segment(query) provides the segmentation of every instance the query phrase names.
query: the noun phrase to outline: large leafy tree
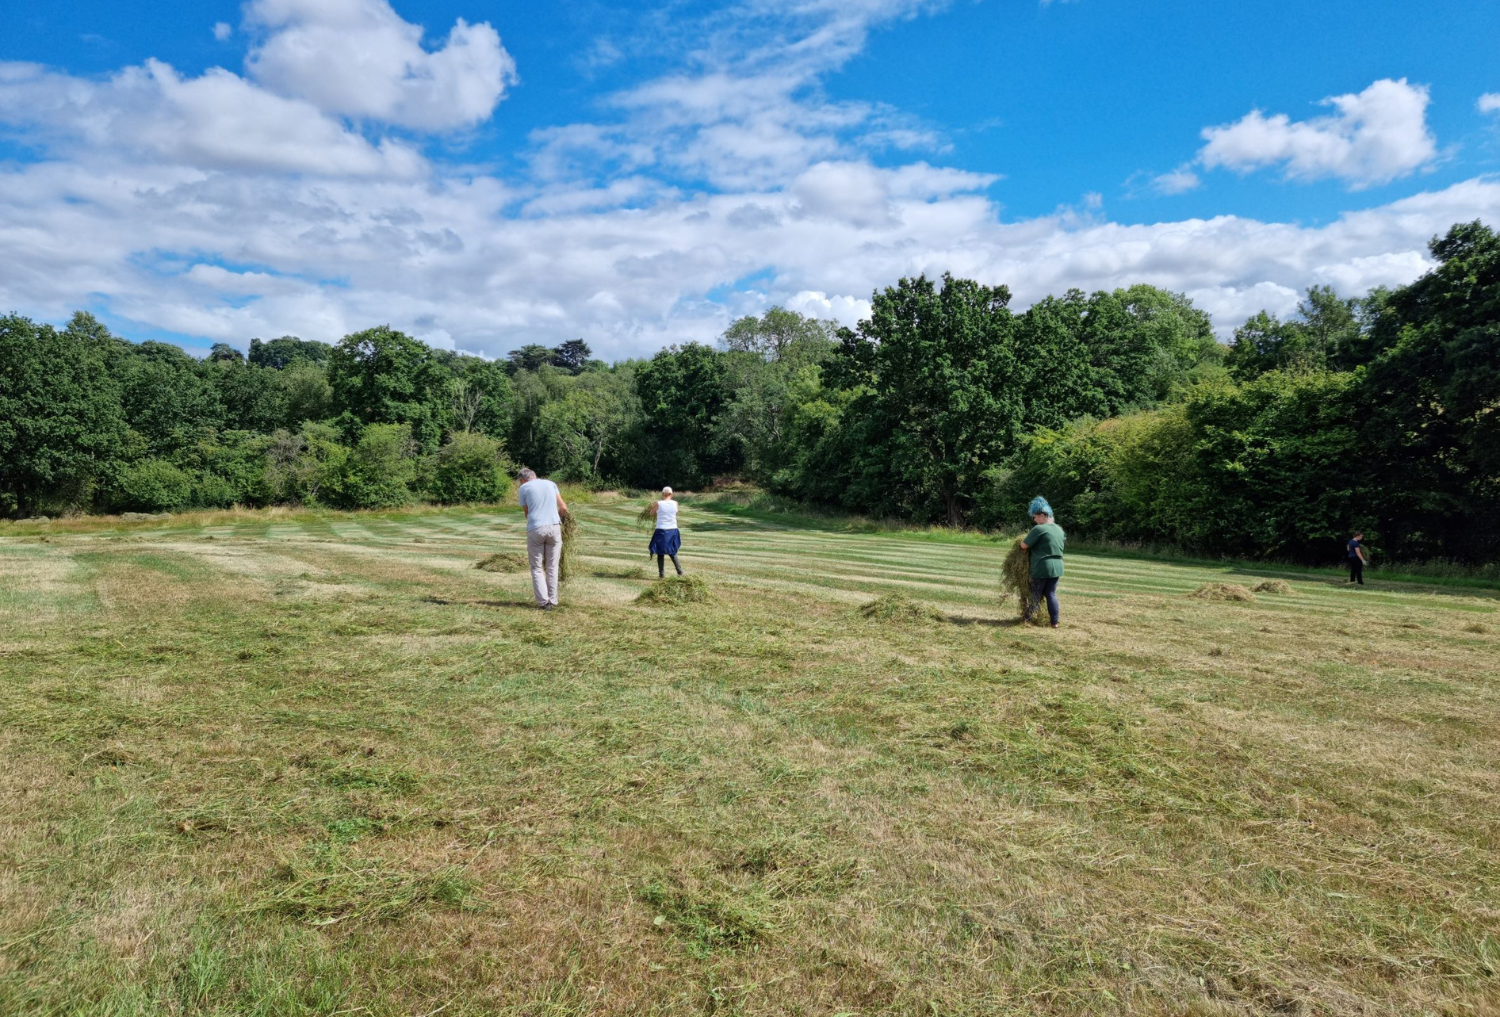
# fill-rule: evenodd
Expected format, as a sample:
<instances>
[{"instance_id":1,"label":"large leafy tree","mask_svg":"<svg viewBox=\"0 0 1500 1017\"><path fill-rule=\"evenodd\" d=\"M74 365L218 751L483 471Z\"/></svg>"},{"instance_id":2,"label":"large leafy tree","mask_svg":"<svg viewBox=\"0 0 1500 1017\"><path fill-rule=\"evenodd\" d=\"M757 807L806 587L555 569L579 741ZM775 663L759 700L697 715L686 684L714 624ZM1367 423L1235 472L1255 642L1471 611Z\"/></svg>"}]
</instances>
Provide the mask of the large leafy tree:
<instances>
[{"instance_id":1,"label":"large leafy tree","mask_svg":"<svg viewBox=\"0 0 1500 1017\"><path fill-rule=\"evenodd\" d=\"M329 381L333 409L349 432L373 424L409 423L412 437L422 449L435 450L444 432L451 409L451 377L426 345L385 325L346 336L334 349L329 362Z\"/></svg>"},{"instance_id":2,"label":"large leafy tree","mask_svg":"<svg viewBox=\"0 0 1500 1017\"><path fill-rule=\"evenodd\" d=\"M671 483L681 486L698 486L715 475L737 469L740 464L736 457L716 441L716 425L729 399L725 384L726 364L712 348L695 342L662 350L636 371L635 382L642 409L644 435L653 443L654 459L647 482L651 484Z\"/></svg>"},{"instance_id":3,"label":"large leafy tree","mask_svg":"<svg viewBox=\"0 0 1500 1017\"><path fill-rule=\"evenodd\" d=\"M263 340L256 338L251 340L248 362L258 366L279 370L284 369L299 361L322 365L326 365L331 358L332 347L325 343L309 340L303 340L294 336L283 336L272 340Z\"/></svg>"},{"instance_id":4,"label":"large leafy tree","mask_svg":"<svg viewBox=\"0 0 1500 1017\"><path fill-rule=\"evenodd\" d=\"M94 487L114 472L127 427L120 407L119 388L107 370L101 343L107 336L68 334L15 315L0 318L0 511L29 513L48 506L86 505Z\"/></svg>"},{"instance_id":5,"label":"large leafy tree","mask_svg":"<svg viewBox=\"0 0 1500 1017\"><path fill-rule=\"evenodd\" d=\"M1500 553L1500 237L1488 226L1475 222L1457 225L1430 245L1439 266L1408 286L1381 295L1369 342L1371 360L1361 375L1359 391L1363 447L1354 468L1368 470L1381 479L1381 534L1389 549L1414 555L1446 554L1478 561Z\"/></svg>"},{"instance_id":6,"label":"large leafy tree","mask_svg":"<svg viewBox=\"0 0 1500 1017\"><path fill-rule=\"evenodd\" d=\"M940 289L924 276L906 280L875 294L870 318L859 325L859 341L867 348L856 356L871 363L874 389L866 406L872 425L869 437L879 439L879 453L865 457L862 472L863 485L884 484L895 501L921 511L934 504L951 526L962 522L966 499L984 469L994 464L1013 444L1025 413L1013 318L1008 309L1010 290L944 275Z\"/></svg>"}]
</instances>

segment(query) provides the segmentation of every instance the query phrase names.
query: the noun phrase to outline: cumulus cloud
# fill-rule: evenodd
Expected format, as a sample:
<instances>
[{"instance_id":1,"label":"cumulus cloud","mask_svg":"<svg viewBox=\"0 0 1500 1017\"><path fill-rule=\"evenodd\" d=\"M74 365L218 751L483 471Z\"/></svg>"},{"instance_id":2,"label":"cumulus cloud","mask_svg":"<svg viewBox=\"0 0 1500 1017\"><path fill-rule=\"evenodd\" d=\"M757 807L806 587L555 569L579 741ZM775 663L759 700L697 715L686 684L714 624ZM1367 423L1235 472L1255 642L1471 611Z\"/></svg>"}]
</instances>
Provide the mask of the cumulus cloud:
<instances>
[{"instance_id":1,"label":"cumulus cloud","mask_svg":"<svg viewBox=\"0 0 1500 1017\"><path fill-rule=\"evenodd\" d=\"M150 59L141 67L130 67L101 82L69 77L30 64L0 63L0 120L31 129L35 138L48 141L77 158L126 155L185 167L255 171L290 171L335 176L412 176L422 171L423 159L409 148L393 141L373 144L304 101L275 96L230 72L215 67L196 78L182 78L171 66Z\"/></svg>"},{"instance_id":2,"label":"cumulus cloud","mask_svg":"<svg viewBox=\"0 0 1500 1017\"><path fill-rule=\"evenodd\" d=\"M492 26L457 20L440 49L423 49L423 27L403 21L386 0L250 0L246 7L247 24L264 33L247 58L247 70L256 81L282 95L311 102L325 112L373 120L423 131L442 131L470 126L488 118L516 75L515 63Z\"/></svg>"},{"instance_id":3,"label":"cumulus cloud","mask_svg":"<svg viewBox=\"0 0 1500 1017\"><path fill-rule=\"evenodd\" d=\"M227 41L232 34L233 30L232 26L224 22L216 22L212 28L212 33L215 39L220 42Z\"/></svg>"},{"instance_id":4,"label":"cumulus cloud","mask_svg":"<svg viewBox=\"0 0 1500 1017\"><path fill-rule=\"evenodd\" d=\"M1013 287L1017 306L1070 287L1107 288L1142 281L1189 293L1227 331L1260 306L1285 313L1308 284L1328 283L1347 293L1410 280L1428 267L1424 243L1456 220L1500 217L1500 181L1476 180L1309 227L1228 217L1132 226L1104 221L1098 199L1083 199L1092 211L1006 222L986 190L999 178L908 158L902 166L877 165L873 137L904 121L878 105L829 101L817 87L821 76L857 50L869 25L922 10L921 0L742 0L697 49L674 54L674 71L602 103L599 123L560 124L531 136L529 172L509 179L423 157L382 133L382 124L440 132L488 117L513 72L491 29L460 22L434 50L382 0L252 0L249 27L255 35L248 78L221 69L190 78L155 60L101 80L68 77L33 65L0 63L0 122L43 158L0 164L0 306L58 321L86 302L127 323L243 345L249 337L290 333L327 340L385 321L436 345L497 355L524 342L555 343L583 335L603 357L647 354L669 342L713 339L733 318L777 303L851 325L869 312L869 293L910 274L951 272ZM363 65L352 51L384 54L381 67Z\"/></svg>"},{"instance_id":5,"label":"cumulus cloud","mask_svg":"<svg viewBox=\"0 0 1500 1017\"><path fill-rule=\"evenodd\" d=\"M1425 86L1411 85L1405 79L1376 81L1362 92L1326 98L1322 103L1335 109L1331 115L1294 123L1287 114L1266 115L1257 109L1231 124L1207 128L1201 133L1206 142L1197 158L1206 168L1228 168L1243 172L1280 165L1288 179L1308 181L1336 177L1355 189L1386 183L1414 172L1432 162L1437 156L1436 142L1425 121L1430 92Z\"/></svg>"},{"instance_id":6,"label":"cumulus cloud","mask_svg":"<svg viewBox=\"0 0 1500 1017\"><path fill-rule=\"evenodd\" d=\"M1478 110L1482 113L1491 113L1500 112L1500 92L1495 93L1487 93L1480 96L1476 104Z\"/></svg>"}]
</instances>

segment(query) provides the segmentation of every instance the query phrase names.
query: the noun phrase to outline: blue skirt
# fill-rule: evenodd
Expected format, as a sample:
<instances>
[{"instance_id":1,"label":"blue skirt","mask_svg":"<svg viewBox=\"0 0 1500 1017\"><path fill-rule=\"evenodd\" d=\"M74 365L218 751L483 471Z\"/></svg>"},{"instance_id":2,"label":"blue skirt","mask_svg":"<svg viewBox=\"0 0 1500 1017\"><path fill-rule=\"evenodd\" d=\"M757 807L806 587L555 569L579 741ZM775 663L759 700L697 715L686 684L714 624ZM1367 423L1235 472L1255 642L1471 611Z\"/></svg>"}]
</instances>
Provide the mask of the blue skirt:
<instances>
[{"instance_id":1,"label":"blue skirt","mask_svg":"<svg viewBox=\"0 0 1500 1017\"><path fill-rule=\"evenodd\" d=\"M658 529L654 530L648 550L648 555L664 555L671 556L677 554L681 547L680 529L675 528L668 530Z\"/></svg>"}]
</instances>

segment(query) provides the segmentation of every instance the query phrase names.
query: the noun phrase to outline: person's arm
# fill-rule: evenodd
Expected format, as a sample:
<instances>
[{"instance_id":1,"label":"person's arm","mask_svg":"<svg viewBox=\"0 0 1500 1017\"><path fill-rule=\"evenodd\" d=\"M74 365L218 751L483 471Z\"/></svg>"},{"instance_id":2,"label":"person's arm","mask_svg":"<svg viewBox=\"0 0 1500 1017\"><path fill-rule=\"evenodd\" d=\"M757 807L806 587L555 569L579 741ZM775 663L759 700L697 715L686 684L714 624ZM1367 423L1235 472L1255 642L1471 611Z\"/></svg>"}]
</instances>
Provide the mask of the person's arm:
<instances>
[{"instance_id":1,"label":"person's arm","mask_svg":"<svg viewBox=\"0 0 1500 1017\"><path fill-rule=\"evenodd\" d=\"M649 513L652 518L656 517L658 513L659 501L653 501L649 507Z\"/></svg>"},{"instance_id":2,"label":"person's arm","mask_svg":"<svg viewBox=\"0 0 1500 1017\"><path fill-rule=\"evenodd\" d=\"M569 514L568 508L564 500L559 492L556 496L556 505L560 516Z\"/></svg>"},{"instance_id":3,"label":"person's arm","mask_svg":"<svg viewBox=\"0 0 1500 1017\"><path fill-rule=\"evenodd\" d=\"M1362 544L1356 547L1356 550L1359 558L1362 564L1368 564L1368 559L1366 558Z\"/></svg>"}]
</instances>

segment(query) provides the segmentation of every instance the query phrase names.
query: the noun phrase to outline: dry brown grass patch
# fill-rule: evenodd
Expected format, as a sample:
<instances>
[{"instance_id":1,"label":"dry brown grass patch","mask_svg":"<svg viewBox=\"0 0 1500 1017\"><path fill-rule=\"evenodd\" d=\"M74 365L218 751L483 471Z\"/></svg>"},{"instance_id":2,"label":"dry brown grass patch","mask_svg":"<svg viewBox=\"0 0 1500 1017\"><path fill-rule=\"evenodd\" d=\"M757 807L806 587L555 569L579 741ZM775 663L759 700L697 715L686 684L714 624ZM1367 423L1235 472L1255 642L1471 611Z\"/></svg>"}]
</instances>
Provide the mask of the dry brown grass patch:
<instances>
[{"instance_id":1,"label":"dry brown grass patch","mask_svg":"<svg viewBox=\"0 0 1500 1017\"><path fill-rule=\"evenodd\" d=\"M1249 603L1255 601L1255 597L1251 590L1242 585L1218 582L1204 584L1197 588L1190 596L1200 600L1220 602L1234 602Z\"/></svg>"}]
</instances>

